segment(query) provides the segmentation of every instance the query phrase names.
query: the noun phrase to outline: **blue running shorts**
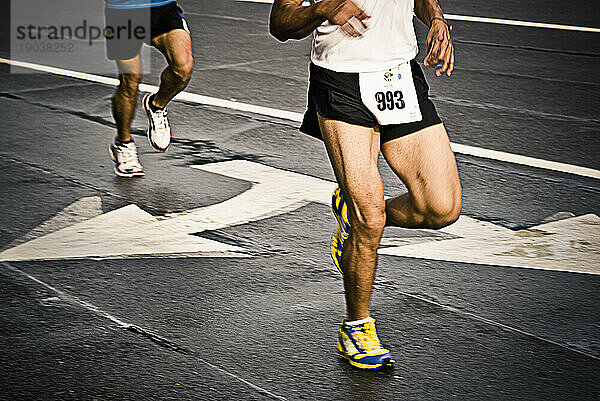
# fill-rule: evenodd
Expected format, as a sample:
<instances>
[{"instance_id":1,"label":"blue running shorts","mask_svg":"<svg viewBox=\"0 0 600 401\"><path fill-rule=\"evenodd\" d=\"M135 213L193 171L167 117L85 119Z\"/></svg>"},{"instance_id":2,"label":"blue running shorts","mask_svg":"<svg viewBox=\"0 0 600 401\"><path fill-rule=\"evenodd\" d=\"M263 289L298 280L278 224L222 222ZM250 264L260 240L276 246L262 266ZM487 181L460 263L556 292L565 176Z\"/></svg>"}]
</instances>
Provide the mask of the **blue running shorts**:
<instances>
[{"instance_id":1,"label":"blue running shorts","mask_svg":"<svg viewBox=\"0 0 600 401\"><path fill-rule=\"evenodd\" d=\"M183 11L175 1L166 5L153 7L120 9L105 7L105 23L107 28L127 27L132 26L134 31L136 27L150 28L150 34L142 35L130 35L128 31L122 31L127 33L117 37L114 33L112 38L108 36L106 38L106 44L107 58L111 60L128 60L133 58L139 54L143 44L151 45L151 40L155 37L167 32L177 29L183 29L189 32L187 24L183 16Z\"/></svg>"}]
</instances>

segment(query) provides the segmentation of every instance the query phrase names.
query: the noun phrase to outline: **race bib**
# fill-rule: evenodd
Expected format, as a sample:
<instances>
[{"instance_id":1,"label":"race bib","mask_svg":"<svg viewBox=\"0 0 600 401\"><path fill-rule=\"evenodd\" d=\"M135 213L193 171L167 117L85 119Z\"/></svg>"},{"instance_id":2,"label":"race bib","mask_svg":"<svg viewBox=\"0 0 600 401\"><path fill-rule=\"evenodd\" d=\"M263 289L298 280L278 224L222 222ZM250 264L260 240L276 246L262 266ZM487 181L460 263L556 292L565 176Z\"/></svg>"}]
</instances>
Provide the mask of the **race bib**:
<instances>
[{"instance_id":1,"label":"race bib","mask_svg":"<svg viewBox=\"0 0 600 401\"><path fill-rule=\"evenodd\" d=\"M376 117L380 125L400 124L414 122L422 120L422 117L414 84L410 63L406 62L388 70L375 72L359 73L359 83L362 101L367 107Z\"/></svg>"}]
</instances>

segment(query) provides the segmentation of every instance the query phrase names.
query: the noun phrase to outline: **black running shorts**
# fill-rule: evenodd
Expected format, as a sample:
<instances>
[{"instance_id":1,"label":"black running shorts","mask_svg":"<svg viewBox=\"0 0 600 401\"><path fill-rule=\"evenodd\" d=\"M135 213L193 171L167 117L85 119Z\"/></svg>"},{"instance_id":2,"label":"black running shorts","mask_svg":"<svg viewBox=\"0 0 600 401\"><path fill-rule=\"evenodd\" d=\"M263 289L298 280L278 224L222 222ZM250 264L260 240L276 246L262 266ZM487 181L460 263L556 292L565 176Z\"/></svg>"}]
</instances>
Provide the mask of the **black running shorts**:
<instances>
[{"instance_id":1,"label":"black running shorts","mask_svg":"<svg viewBox=\"0 0 600 401\"><path fill-rule=\"evenodd\" d=\"M362 103L359 86L359 74L338 72L323 68L311 63L309 68L310 72L307 109L300 130L302 132L322 140L317 114L323 117L365 127L375 127L379 125L377 120L368 108ZM441 123L435 108L428 95L429 87L426 81L422 70L416 61L412 59L410 63L422 117L422 121L393 125L383 125L379 127L382 143L413 133L425 128Z\"/></svg>"},{"instance_id":2,"label":"black running shorts","mask_svg":"<svg viewBox=\"0 0 600 401\"><path fill-rule=\"evenodd\" d=\"M105 20L106 28L113 28L106 34L106 42L107 58L111 60L128 60L133 58L139 54L144 43L151 45L151 40L157 36L176 29L183 29L189 32L188 26L183 16L183 11L176 2L172 2L163 6L145 8L121 9L105 8ZM150 35L136 34L135 29L137 27L150 28ZM121 32L121 35L115 34L118 27L128 27ZM129 32L129 27L132 27L133 34Z\"/></svg>"}]
</instances>

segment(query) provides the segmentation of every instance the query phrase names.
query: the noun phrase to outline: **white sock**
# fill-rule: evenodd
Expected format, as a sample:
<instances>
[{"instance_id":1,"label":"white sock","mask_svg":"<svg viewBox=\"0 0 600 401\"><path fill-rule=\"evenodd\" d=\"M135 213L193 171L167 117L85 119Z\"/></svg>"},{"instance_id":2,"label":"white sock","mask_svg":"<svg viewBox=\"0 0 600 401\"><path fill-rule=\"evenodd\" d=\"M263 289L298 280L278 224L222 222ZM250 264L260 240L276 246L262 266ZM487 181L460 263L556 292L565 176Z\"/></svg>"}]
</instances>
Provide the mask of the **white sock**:
<instances>
[{"instance_id":1,"label":"white sock","mask_svg":"<svg viewBox=\"0 0 600 401\"><path fill-rule=\"evenodd\" d=\"M371 316L369 316L365 318L360 320L352 321L346 321L345 324L349 326L357 326L363 324L372 319Z\"/></svg>"}]
</instances>

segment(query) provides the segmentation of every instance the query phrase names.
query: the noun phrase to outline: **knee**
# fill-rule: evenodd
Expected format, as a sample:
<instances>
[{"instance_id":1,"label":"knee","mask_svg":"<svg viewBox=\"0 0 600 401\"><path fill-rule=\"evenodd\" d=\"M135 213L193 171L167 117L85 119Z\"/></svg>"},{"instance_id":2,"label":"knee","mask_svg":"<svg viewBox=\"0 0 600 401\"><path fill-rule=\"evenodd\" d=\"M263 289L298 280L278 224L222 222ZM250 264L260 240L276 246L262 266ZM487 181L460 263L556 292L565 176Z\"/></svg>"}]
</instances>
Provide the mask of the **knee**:
<instances>
[{"instance_id":1,"label":"knee","mask_svg":"<svg viewBox=\"0 0 600 401\"><path fill-rule=\"evenodd\" d=\"M423 218L425 228L439 229L447 226L458 220L462 209L462 200L460 191L457 192L445 194L439 197L433 202L429 203L423 212Z\"/></svg>"},{"instance_id":2,"label":"knee","mask_svg":"<svg viewBox=\"0 0 600 401\"><path fill-rule=\"evenodd\" d=\"M366 207L360 209L355 212L355 218L351 218L351 230L361 242L365 242L374 247L378 247L380 241L384 231L386 218L385 213L385 209L384 204L382 205Z\"/></svg>"},{"instance_id":3,"label":"knee","mask_svg":"<svg viewBox=\"0 0 600 401\"><path fill-rule=\"evenodd\" d=\"M186 61L176 63L170 66L176 77L184 84L187 85L191 79L193 71L194 61L193 63L193 58L189 57L191 58L184 60Z\"/></svg>"},{"instance_id":4,"label":"knee","mask_svg":"<svg viewBox=\"0 0 600 401\"><path fill-rule=\"evenodd\" d=\"M447 226L452 224L458 220L461 210L461 206L455 206L442 209L432 210L427 218L428 222L428 228L439 229Z\"/></svg>"}]
</instances>

